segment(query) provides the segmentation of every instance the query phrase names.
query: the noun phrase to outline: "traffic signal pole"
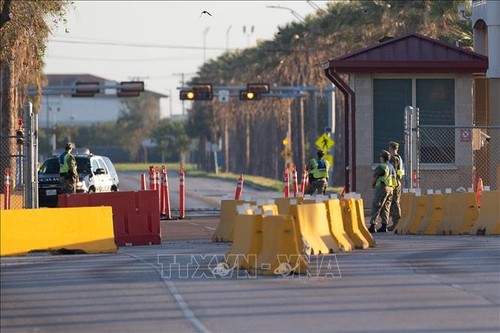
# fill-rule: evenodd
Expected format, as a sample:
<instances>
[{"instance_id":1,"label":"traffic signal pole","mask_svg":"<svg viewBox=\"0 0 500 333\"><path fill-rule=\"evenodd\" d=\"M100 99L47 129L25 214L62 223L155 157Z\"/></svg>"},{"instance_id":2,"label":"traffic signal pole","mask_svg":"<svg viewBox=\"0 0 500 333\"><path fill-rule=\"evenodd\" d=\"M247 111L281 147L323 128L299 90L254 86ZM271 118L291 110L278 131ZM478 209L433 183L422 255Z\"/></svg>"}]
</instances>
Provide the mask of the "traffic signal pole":
<instances>
[{"instance_id":1,"label":"traffic signal pole","mask_svg":"<svg viewBox=\"0 0 500 333\"><path fill-rule=\"evenodd\" d=\"M24 173L23 177L24 183L24 208L38 208L38 181L37 177L38 155L38 114L33 113L33 107L31 102L27 102L24 106L24 115L25 137L23 145L23 165Z\"/></svg>"}]
</instances>

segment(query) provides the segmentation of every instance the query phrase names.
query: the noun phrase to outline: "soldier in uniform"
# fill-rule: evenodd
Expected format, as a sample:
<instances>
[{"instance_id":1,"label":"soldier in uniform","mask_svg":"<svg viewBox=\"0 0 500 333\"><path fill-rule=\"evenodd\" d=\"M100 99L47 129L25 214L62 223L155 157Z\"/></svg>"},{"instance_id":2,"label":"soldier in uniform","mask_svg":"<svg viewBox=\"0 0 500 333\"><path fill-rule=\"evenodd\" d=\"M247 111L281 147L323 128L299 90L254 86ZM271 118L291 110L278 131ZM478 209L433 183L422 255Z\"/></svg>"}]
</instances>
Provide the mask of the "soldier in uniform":
<instances>
[{"instance_id":1,"label":"soldier in uniform","mask_svg":"<svg viewBox=\"0 0 500 333\"><path fill-rule=\"evenodd\" d=\"M78 181L78 176L76 162L75 157L71 153L73 146L71 143L67 143L65 147L65 152L59 156L60 172L60 180L62 187L62 193L76 193L76 185Z\"/></svg>"},{"instance_id":2,"label":"soldier in uniform","mask_svg":"<svg viewBox=\"0 0 500 333\"><path fill-rule=\"evenodd\" d=\"M323 158L325 154L323 150L317 149L317 158L311 159L308 165L309 184L305 190L305 194L311 195L318 191L319 194L326 194L327 185L328 185L329 172L330 166L328 161Z\"/></svg>"},{"instance_id":3,"label":"soldier in uniform","mask_svg":"<svg viewBox=\"0 0 500 333\"><path fill-rule=\"evenodd\" d=\"M396 172L396 176L397 184L393 192L392 200L390 210L390 216L392 219L393 224L388 228L388 231L393 231L401 218L401 208L400 204L402 189L402 184L401 182L405 174L404 170L403 161L401 157L398 153L399 145L397 142L391 141L389 144L389 151L391 154L390 164L392 164Z\"/></svg>"},{"instance_id":4,"label":"soldier in uniform","mask_svg":"<svg viewBox=\"0 0 500 333\"><path fill-rule=\"evenodd\" d=\"M372 213L369 230L371 233L380 232L387 232L387 225L389 217L389 213L392 200L393 189L396 185L396 174L394 168L389 162L391 156L389 152L383 149L380 155L380 164L375 168L372 185L375 189L375 194L372 207ZM382 226L376 230L376 226L380 216Z\"/></svg>"}]
</instances>

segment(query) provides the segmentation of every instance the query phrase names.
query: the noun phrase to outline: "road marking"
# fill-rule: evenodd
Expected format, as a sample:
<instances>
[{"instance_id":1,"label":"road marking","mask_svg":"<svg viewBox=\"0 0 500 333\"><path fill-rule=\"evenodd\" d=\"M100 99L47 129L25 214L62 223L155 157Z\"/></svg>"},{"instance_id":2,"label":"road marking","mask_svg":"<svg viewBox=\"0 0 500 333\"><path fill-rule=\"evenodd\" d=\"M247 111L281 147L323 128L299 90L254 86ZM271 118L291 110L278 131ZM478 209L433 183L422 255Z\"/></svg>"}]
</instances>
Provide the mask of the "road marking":
<instances>
[{"instance_id":1,"label":"road marking","mask_svg":"<svg viewBox=\"0 0 500 333\"><path fill-rule=\"evenodd\" d=\"M216 228L208 226L204 226L200 224L192 222L188 222L188 224L195 226L198 226L203 227L209 230L215 231L216 229Z\"/></svg>"},{"instance_id":2,"label":"road marking","mask_svg":"<svg viewBox=\"0 0 500 333\"><path fill-rule=\"evenodd\" d=\"M129 256L137 260L150 266L158 273L160 278L163 282L186 318L195 329L200 333L211 333L211 331L197 318L184 299L177 289L173 282L162 277L162 273L159 267L136 255L132 254L126 254Z\"/></svg>"}]
</instances>

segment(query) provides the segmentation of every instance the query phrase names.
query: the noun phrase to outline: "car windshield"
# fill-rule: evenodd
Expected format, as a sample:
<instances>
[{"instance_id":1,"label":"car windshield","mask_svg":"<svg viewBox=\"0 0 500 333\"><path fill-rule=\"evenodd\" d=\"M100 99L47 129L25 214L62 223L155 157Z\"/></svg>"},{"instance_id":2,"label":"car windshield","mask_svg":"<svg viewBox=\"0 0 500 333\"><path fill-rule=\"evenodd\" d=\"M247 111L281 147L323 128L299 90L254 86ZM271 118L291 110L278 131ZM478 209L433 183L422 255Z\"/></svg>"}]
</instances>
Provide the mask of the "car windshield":
<instances>
[{"instance_id":1,"label":"car windshield","mask_svg":"<svg viewBox=\"0 0 500 333\"><path fill-rule=\"evenodd\" d=\"M59 174L59 169L60 167L59 162L57 158L52 158L45 161L40 169L39 173L42 174Z\"/></svg>"},{"instance_id":2,"label":"car windshield","mask_svg":"<svg viewBox=\"0 0 500 333\"><path fill-rule=\"evenodd\" d=\"M79 174L84 174L86 175L90 173L90 160L89 158L77 157L76 156L77 170Z\"/></svg>"},{"instance_id":3,"label":"car windshield","mask_svg":"<svg viewBox=\"0 0 500 333\"><path fill-rule=\"evenodd\" d=\"M41 174L59 174L60 165L59 164L58 158L50 158L44 162L39 172ZM79 174L86 175L90 173L90 159L87 157L76 157L77 170Z\"/></svg>"}]
</instances>

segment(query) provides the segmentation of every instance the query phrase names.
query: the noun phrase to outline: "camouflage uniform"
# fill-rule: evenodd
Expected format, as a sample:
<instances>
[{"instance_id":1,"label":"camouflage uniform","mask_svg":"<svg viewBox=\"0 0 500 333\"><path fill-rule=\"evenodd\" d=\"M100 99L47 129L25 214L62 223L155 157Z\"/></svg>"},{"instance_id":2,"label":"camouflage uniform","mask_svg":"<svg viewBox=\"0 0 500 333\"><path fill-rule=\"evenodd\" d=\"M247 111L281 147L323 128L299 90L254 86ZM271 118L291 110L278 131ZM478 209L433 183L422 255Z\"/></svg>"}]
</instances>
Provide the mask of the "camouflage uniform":
<instances>
[{"instance_id":1,"label":"camouflage uniform","mask_svg":"<svg viewBox=\"0 0 500 333\"><path fill-rule=\"evenodd\" d=\"M68 153L69 157L68 155L66 162L68 165L69 172L65 173L61 173L60 176L60 180L62 187L62 193L76 193L76 184L78 180L78 176L76 162L74 156Z\"/></svg>"},{"instance_id":2,"label":"camouflage uniform","mask_svg":"<svg viewBox=\"0 0 500 333\"><path fill-rule=\"evenodd\" d=\"M370 224L374 226L377 224L379 216L381 218L383 226L386 226L388 222L393 193L393 188L377 181L375 184L375 181L373 185L375 188L375 196L373 201ZM386 170L384 164L380 164L374 171L374 178L377 179L384 176L386 174Z\"/></svg>"},{"instance_id":3,"label":"camouflage uniform","mask_svg":"<svg viewBox=\"0 0 500 333\"><path fill-rule=\"evenodd\" d=\"M402 191L401 180L399 175L395 178L397 178L397 185L394 189L390 209L390 216L392 219L393 224L392 228L394 228L397 224L401 218L401 211L400 200ZM391 158L390 163L394 166L395 170L399 170L401 163L401 157L398 155L392 155Z\"/></svg>"},{"instance_id":4,"label":"camouflage uniform","mask_svg":"<svg viewBox=\"0 0 500 333\"><path fill-rule=\"evenodd\" d=\"M324 179L315 180L311 179L313 177L310 177L310 182L306 188L305 193L305 194L312 195L316 192L317 190L318 194L323 194L323 196L326 192L327 186L327 179L323 178Z\"/></svg>"},{"instance_id":5,"label":"camouflage uniform","mask_svg":"<svg viewBox=\"0 0 500 333\"><path fill-rule=\"evenodd\" d=\"M320 150L320 154L317 159L311 159L308 166L309 184L306 188L305 194L312 195L317 191L318 194L326 194L327 187L328 183L328 174L330 166L329 162L323 159L323 152Z\"/></svg>"}]
</instances>

